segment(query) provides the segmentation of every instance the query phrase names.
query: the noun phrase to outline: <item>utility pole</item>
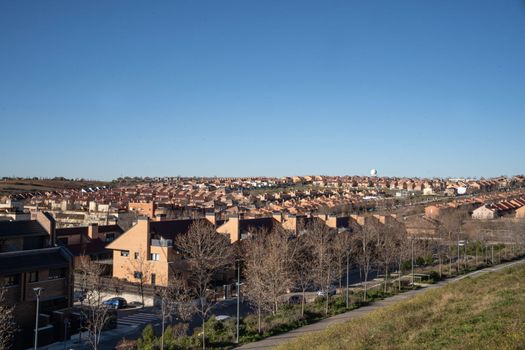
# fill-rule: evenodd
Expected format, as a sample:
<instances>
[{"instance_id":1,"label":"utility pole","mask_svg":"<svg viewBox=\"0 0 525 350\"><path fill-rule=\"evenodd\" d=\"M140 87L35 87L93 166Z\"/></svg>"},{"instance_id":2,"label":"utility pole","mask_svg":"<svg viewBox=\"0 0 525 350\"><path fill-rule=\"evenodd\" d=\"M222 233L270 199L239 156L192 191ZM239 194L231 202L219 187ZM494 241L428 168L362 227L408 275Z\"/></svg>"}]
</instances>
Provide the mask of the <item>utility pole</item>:
<instances>
[{"instance_id":1,"label":"utility pole","mask_svg":"<svg viewBox=\"0 0 525 350\"><path fill-rule=\"evenodd\" d=\"M347 252L346 263L346 307L348 310L349 306L349 255Z\"/></svg>"},{"instance_id":2,"label":"utility pole","mask_svg":"<svg viewBox=\"0 0 525 350\"><path fill-rule=\"evenodd\" d=\"M414 284L414 239L412 236L411 243L411 273L412 287Z\"/></svg>"},{"instance_id":3,"label":"utility pole","mask_svg":"<svg viewBox=\"0 0 525 350\"><path fill-rule=\"evenodd\" d=\"M465 240L464 247L464 260L465 270L467 270L467 243Z\"/></svg>"},{"instance_id":4,"label":"utility pole","mask_svg":"<svg viewBox=\"0 0 525 350\"><path fill-rule=\"evenodd\" d=\"M39 319L39 305L41 293L44 289L41 287L37 287L33 289L33 290L36 296L36 308L35 325L34 344L34 350L37 350L38 346L38 339Z\"/></svg>"},{"instance_id":5,"label":"utility pole","mask_svg":"<svg viewBox=\"0 0 525 350\"><path fill-rule=\"evenodd\" d=\"M239 342L239 332L240 312L240 260L238 260L237 263L237 310L236 329L236 344L240 343Z\"/></svg>"}]
</instances>

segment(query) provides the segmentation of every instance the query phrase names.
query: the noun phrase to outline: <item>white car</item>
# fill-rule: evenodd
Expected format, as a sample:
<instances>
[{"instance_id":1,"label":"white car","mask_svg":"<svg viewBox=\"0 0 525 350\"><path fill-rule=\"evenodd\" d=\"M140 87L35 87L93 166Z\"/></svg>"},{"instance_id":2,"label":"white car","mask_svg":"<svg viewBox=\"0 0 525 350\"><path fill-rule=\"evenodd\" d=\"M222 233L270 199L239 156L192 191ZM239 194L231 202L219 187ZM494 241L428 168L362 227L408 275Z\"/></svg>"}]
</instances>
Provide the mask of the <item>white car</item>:
<instances>
[{"instance_id":1,"label":"white car","mask_svg":"<svg viewBox=\"0 0 525 350\"><path fill-rule=\"evenodd\" d=\"M331 296L336 294L336 289L334 286L330 286L326 289L318 290L317 295L322 297L327 296L325 295Z\"/></svg>"},{"instance_id":2,"label":"white car","mask_svg":"<svg viewBox=\"0 0 525 350\"><path fill-rule=\"evenodd\" d=\"M215 319L218 321L223 321L227 320L231 318L231 316L225 315L218 315L214 317L216 318Z\"/></svg>"}]
</instances>

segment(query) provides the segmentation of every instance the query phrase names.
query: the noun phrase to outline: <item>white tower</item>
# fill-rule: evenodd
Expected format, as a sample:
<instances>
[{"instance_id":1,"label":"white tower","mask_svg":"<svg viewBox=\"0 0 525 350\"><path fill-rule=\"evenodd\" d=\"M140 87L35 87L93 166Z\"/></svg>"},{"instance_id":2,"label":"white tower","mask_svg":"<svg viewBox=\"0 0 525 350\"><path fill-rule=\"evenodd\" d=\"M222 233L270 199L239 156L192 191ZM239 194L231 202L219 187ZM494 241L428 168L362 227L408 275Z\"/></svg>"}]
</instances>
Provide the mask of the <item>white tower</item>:
<instances>
[{"instance_id":1,"label":"white tower","mask_svg":"<svg viewBox=\"0 0 525 350\"><path fill-rule=\"evenodd\" d=\"M370 173L372 177L376 177L377 175L377 170L375 169L371 169Z\"/></svg>"}]
</instances>

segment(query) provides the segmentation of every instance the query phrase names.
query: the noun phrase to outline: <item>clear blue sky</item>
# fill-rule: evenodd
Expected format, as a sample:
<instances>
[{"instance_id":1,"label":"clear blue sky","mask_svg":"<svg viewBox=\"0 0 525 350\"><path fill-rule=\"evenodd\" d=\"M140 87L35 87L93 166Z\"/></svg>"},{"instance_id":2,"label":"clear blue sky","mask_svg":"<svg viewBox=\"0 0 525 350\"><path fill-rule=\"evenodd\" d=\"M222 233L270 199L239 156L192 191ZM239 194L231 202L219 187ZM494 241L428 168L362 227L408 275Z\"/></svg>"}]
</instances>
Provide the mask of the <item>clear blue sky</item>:
<instances>
[{"instance_id":1,"label":"clear blue sky","mask_svg":"<svg viewBox=\"0 0 525 350\"><path fill-rule=\"evenodd\" d=\"M237 0L137 1L125 0L47 1L1 0L0 5L0 176L58 176L109 179L123 175L274 176L305 174L367 174L371 167L388 176L490 176L525 173L525 1L472 0L424 1Z\"/></svg>"}]
</instances>

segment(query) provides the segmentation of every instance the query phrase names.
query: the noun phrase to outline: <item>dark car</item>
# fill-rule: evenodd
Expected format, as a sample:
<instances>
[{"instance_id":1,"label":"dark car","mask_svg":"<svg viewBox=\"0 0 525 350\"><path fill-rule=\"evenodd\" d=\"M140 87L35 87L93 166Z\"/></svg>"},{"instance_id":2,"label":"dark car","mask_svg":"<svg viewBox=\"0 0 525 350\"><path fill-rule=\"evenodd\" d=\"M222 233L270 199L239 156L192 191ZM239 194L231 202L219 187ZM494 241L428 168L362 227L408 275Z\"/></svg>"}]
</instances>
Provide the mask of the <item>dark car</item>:
<instances>
[{"instance_id":1,"label":"dark car","mask_svg":"<svg viewBox=\"0 0 525 350\"><path fill-rule=\"evenodd\" d=\"M301 304L303 300L303 296L301 295L291 295L288 300L288 304Z\"/></svg>"},{"instance_id":2,"label":"dark car","mask_svg":"<svg viewBox=\"0 0 525 350\"><path fill-rule=\"evenodd\" d=\"M127 306L127 301L123 298L119 297L115 297L113 298L112 298L103 302L104 304L105 305L111 308L115 309L119 309L126 308Z\"/></svg>"}]
</instances>

